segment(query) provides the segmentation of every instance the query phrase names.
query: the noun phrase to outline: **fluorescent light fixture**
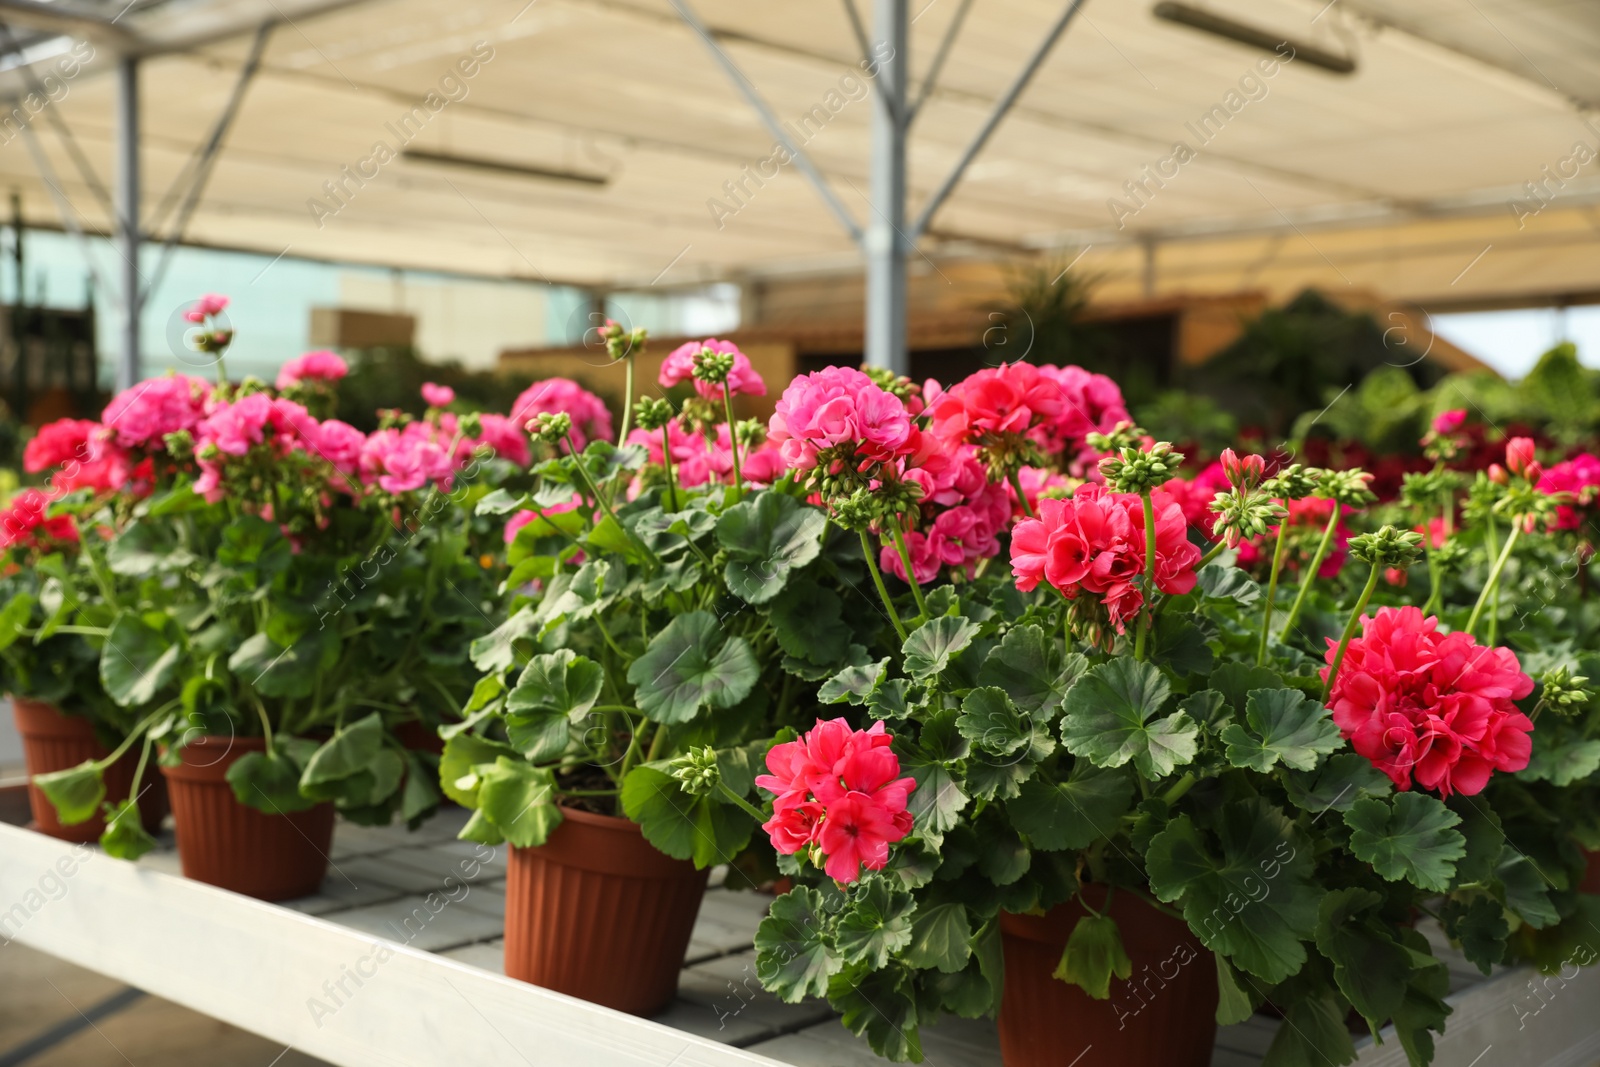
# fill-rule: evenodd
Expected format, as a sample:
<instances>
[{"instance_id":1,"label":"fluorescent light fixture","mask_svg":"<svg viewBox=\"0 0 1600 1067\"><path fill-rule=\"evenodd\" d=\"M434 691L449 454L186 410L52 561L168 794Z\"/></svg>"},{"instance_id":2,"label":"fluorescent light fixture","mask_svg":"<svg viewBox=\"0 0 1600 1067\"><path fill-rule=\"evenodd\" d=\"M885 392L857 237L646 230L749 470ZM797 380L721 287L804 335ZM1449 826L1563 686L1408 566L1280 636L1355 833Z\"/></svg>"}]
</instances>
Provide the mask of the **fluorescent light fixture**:
<instances>
[{"instance_id":1,"label":"fluorescent light fixture","mask_svg":"<svg viewBox=\"0 0 1600 1067\"><path fill-rule=\"evenodd\" d=\"M549 169L488 158L440 153L418 149L406 148L401 151L401 158L406 161L496 173L518 177L578 184L594 187L602 187L611 183L611 175Z\"/></svg>"},{"instance_id":2,"label":"fluorescent light fixture","mask_svg":"<svg viewBox=\"0 0 1600 1067\"><path fill-rule=\"evenodd\" d=\"M1353 59L1240 22L1188 4L1162 1L1153 7L1152 13L1158 19L1186 26L1238 43L1273 53L1286 44L1293 49L1295 63L1306 63L1339 74L1349 75L1357 69Z\"/></svg>"}]
</instances>

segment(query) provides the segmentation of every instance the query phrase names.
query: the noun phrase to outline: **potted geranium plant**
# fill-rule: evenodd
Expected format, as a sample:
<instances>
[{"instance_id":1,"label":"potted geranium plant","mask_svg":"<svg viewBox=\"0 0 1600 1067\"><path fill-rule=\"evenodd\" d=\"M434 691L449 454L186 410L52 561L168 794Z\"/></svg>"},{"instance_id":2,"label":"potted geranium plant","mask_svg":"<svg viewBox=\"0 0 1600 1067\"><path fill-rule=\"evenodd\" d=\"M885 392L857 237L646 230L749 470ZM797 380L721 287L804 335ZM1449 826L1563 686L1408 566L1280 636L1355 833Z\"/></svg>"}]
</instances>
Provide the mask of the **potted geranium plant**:
<instances>
[{"instance_id":1,"label":"potted geranium plant","mask_svg":"<svg viewBox=\"0 0 1600 1067\"><path fill-rule=\"evenodd\" d=\"M144 786L136 795L132 790L137 758L124 743L134 719L106 696L98 680L98 650L90 637L102 632L110 613L95 578L104 576L104 546L96 529L81 530L69 512L57 513L57 502L69 494L125 477L127 472L101 457L88 432L93 423L65 420L44 427L25 449L24 466L31 474L59 467L48 486L19 491L0 513L0 689L10 697L30 779L29 796L35 826L46 834L83 843L105 837L112 851L135 824L150 832L158 828L166 810L165 791ZM105 769L105 799L61 817L34 779L78 765L93 760Z\"/></svg>"},{"instance_id":2,"label":"potted geranium plant","mask_svg":"<svg viewBox=\"0 0 1600 1067\"><path fill-rule=\"evenodd\" d=\"M439 803L434 756L407 747L395 731L408 723L445 720L472 691L465 647L494 624L495 603L465 505L489 489L473 480L491 446L480 446L481 419L431 409L422 421L393 416L371 436L307 410L326 400L344 365L326 352L292 362L278 390L257 381L229 382L219 368L230 335L216 324L214 302L196 307L197 347L218 356L218 384L178 375L147 381L114 398L96 435L144 473L142 479L81 502L81 524L109 530L104 591L109 619L99 640L99 680L113 703L138 715L129 738L158 748L173 800L180 856L187 875L270 900L315 890L326 868L335 810L358 822L420 821ZM100 763L57 774L47 787L60 808L79 805L102 789Z\"/></svg>"},{"instance_id":3,"label":"potted geranium plant","mask_svg":"<svg viewBox=\"0 0 1600 1067\"><path fill-rule=\"evenodd\" d=\"M1035 513L1010 530L1011 572L900 600L907 637L898 654L830 678L823 692L887 729L827 724L770 751L761 787L774 795L765 828L799 885L776 902L756 941L762 982L787 999L826 994L852 1029L890 1058L919 1060L918 1026L941 1013L999 1013L1005 1063L1118 1062L1209 1063L1214 1022L1238 1021L1266 1002L1286 1015L1268 1063L1351 1062L1355 1051L1343 1020L1353 1010L1376 1029L1392 1021L1410 1058L1426 1063L1446 1014L1447 973L1410 921L1434 913L1476 961L1499 959L1511 925L1551 922L1549 900L1478 794L1491 773L1523 766L1530 723L1514 703L1534 688L1510 651L1478 645L1469 633L1443 634L1415 609L1370 608L1381 575L1416 558L1420 536L1388 528L1349 541L1364 582L1342 606L1340 637L1310 654L1271 632L1279 604L1223 557L1230 543L1269 531L1289 514L1284 502L1326 489L1340 511L1361 498L1359 473L1284 469L1268 482L1260 457L1224 457L1230 488L1213 500L1221 541L1204 553L1188 539L1182 506L1162 491L1182 457L1127 428L1103 440L1102 484L1065 485L1039 472L1038 429L1059 401L1021 366L960 383L937 400L923 432L978 451L991 477L1014 485L1019 505L1044 485ZM809 484L845 522L865 498L880 529L908 521L892 487L905 472L868 463L822 468ZM1428 685L1426 700L1479 709L1475 735L1411 763L1436 728L1415 686ZM912 779L910 832L897 842L901 771ZM1384 666L1402 653L1423 659L1401 675ZM1406 714L1374 728L1379 700ZM1461 661L1480 665L1468 678L1445 669ZM857 470L865 485L840 484L840 470ZM829 445L860 457L861 440Z\"/></svg>"}]
</instances>

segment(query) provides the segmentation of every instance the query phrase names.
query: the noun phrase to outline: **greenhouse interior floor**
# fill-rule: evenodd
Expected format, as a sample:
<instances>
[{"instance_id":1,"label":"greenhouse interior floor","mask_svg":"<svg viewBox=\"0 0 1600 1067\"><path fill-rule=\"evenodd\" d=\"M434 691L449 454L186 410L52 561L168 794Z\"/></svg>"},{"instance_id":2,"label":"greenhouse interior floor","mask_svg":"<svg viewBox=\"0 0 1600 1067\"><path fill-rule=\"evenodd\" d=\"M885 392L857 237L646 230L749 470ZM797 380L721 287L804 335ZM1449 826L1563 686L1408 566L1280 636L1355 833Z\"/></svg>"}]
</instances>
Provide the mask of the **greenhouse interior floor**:
<instances>
[{"instance_id":1,"label":"greenhouse interior floor","mask_svg":"<svg viewBox=\"0 0 1600 1067\"><path fill-rule=\"evenodd\" d=\"M484 856L483 847L454 839L467 814L451 807L415 832L340 823L336 832L328 877L314 896L275 906L356 932L367 946L379 939L494 974L496 984L570 1004L577 1003L501 978L504 901L504 849L465 876L462 860ZM684 965L678 1001L651 1024L603 1011L617 1029L639 1028L636 1044L671 1051L670 1029L753 1054L728 1058L697 1042L682 1047L679 1067L692 1063L788 1064L797 1067L863 1067L885 1063L842 1027L825 1002L785 1004L760 989L756 976L752 938L771 897L726 886L719 868L705 896ZM1444 945L1438 947L1450 966L1456 1014L1439 1045L1438 1067L1495 1067L1496 1063L1584 1067L1600 1062L1600 1040L1592 1031L1592 1005L1600 1002L1600 983L1592 973L1572 982L1569 997L1545 995L1551 1014L1537 1021L1515 1003L1529 998L1529 971L1506 970L1487 979ZM993 1022L949 1019L922 1030L926 1061L939 1067L993 1067L1000 1061ZM1259 1062L1281 1022L1259 1014L1244 1024L1220 1028L1212 1067L1241 1067ZM188 1025L217 1035L152 1062L201 1067L254 1063L254 1055L224 1051L227 1042L249 1037L196 1015ZM227 1022L262 1033L278 1043L262 1049L284 1057L271 1067L322 1063L286 1040L284 1019L255 1021L245 1006L227 1014ZM470 999L458 1013L460 1027L488 1026L505 1042L489 1063L556 1063L522 1049ZM0 1029L11 1049L0 1047L0 1064L92 1062L16 1056L52 1028L45 1013L32 1033L12 1019ZM301 1027L309 1013L319 1031L345 1005L312 986L289 993ZM34 914L17 940L49 952L58 943L45 924L68 919L61 907ZM159 849L140 861L139 868L176 876L180 867L169 828ZM1406 1062L1397 1041L1376 1045L1363 1037L1361 1066ZM101 982L87 995L95 1005L115 1007L119 992L130 1005L141 998L131 987ZM358 1053L329 1059L343 1067L416 1061L374 1047L370 1058ZM196 884L159 876L133 883L160 893ZM0 856L25 839L13 828L0 827ZM31 880L5 881L10 862L0 864L0 888L8 894ZM97 967L88 952L57 952L79 966ZM257 974L244 983L258 989L288 985ZM73 1006L96 1032L113 1023L90 1021L88 1004ZM184 1021L169 1012L168 1045L184 1046L170 1031ZM12 956L4 971L20 978L18 966L32 956ZM448 890L450 899L435 911L423 902ZM452 968L438 967L439 977L455 988ZM172 966L180 966L184 946L174 946ZM1565 1004L1578 1009L1576 1020L1564 1019ZM95 864L101 875L122 865Z\"/></svg>"}]
</instances>

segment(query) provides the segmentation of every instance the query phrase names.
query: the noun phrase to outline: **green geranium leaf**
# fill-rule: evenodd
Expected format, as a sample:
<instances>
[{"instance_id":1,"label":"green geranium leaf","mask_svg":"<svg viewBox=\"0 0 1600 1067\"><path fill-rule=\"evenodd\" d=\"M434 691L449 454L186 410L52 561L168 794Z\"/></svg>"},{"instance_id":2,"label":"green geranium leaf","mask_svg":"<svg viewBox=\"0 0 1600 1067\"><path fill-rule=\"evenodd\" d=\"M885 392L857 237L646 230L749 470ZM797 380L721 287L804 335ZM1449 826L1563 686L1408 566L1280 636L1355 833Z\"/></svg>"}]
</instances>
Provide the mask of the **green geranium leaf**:
<instances>
[{"instance_id":1,"label":"green geranium leaf","mask_svg":"<svg viewBox=\"0 0 1600 1067\"><path fill-rule=\"evenodd\" d=\"M1285 689L1263 689L1248 693L1246 714L1250 730L1237 723L1228 724L1220 735L1227 746L1226 757L1232 765L1266 773L1280 762L1298 771L1314 770L1320 756L1330 753L1342 745L1342 737L1327 708L1297 690Z\"/></svg>"},{"instance_id":2,"label":"green geranium leaf","mask_svg":"<svg viewBox=\"0 0 1600 1067\"><path fill-rule=\"evenodd\" d=\"M1181 711L1157 718L1171 691L1165 675L1154 664L1121 657L1094 667L1072 687L1066 698L1061 734L1068 750L1104 768L1117 768L1131 761L1147 780L1161 779L1193 760L1197 751L1199 724Z\"/></svg>"},{"instance_id":3,"label":"green geranium leaf","mask_svg":"<svg viewBox=\"0 0 1600 1067\"><path fill-rule=\"evenodd\" d=\"M507 696L506 707L511 713L538 710L553 712L576 719L586 714L600 698L605 673L599 664L568 649L562 649L557 652L535 656L524 669L516 685Z\"/></svg>"},{"instance_id":4,"label":"green geranium leaf","mask_svg":"<svg viewBox=\"0 0 1600 1067\"><path fill-rule=\"evenodd\" d=\"M100 676L105 692L121 707L134 707L149 704L173 679L182 656L181 645L171 637L177 626L169 621L155 625L136 613L124 611L113 622L100 656Z\"/></svg>"},{"instance_id":5,"label":"green geranium leaf","mask_svg":"<svg viewBox=\"0 0 1600 1067\"><path fill-rule=\"evenodd\" d=\"M903 764L903 770L916 780L917 786L908 799L908 810L912 813L915 826L923 833L944 834L957 824L960 812L968 805L969 799L950 769L940 763L907 759Z\"/></svg>"},{"instance_id":6,"label":"green geranium leaf","mask_svg":"<svg viewBox=\"0 0 1600 1067\"><path fill-rule=\"evenodd\" d=\"M496 516L505 515L517 510L523 506L523 496L514 496L503 488L495 488L478 501L475 507L475 514L482 516Z\"/></svg>"},{"instance_id":7,"label":"green geranium leaf","mask_svg":"<svg viewBox=\"0 0 1600 1067\"><path fill-rule=\"evenodd\" d=\"M1263 1061L1273 1067L1343 1067L1356 1061L1356 1050L1345 1023L1343 1010L1330 990L1297 999L1285 1013L1285 1024L1278 1029Z\"/></svg>"},{"instance_id":8,"label":"green geranium leaf","mask_svg":"<svg viewBox=\"0 0 1600 1067\"><path fill-rule=\"evenodd\" d=\"M483 768L478 797L480 809L512 845L527 847L541 846L564 819L556 802L555 776L550 769L535 767L522 760L502 756Z\"/></svg>"},{"instance_id":9,"label":"green geranium leaf","mask_svg":"<svg viewBox=\"0 0 1600 1067\"><path fill-rule=\"evenodd\" d=\"M1078 920L1068 940L1053 977L1081 988L1095 999L1108 1000L1112 976L1125 980L1132 976L1132 962L1124 949L1117 923L1108 916L1085 915Z\"/></svg>"},{"instance_id":10,"label":"green geranium leaf","mask_svg":"<svg viewBox=\"0 0 1600 1067\"><path fill-rule=\"evenodd\" d=\"M961 713L957 721L959 731L976 749L1001 756L1010 756L1027 746L1032 739L1033 724L1020 713L1003 688L985 687L971 690L963 700Z\"/></svg>"},{"instance_id":11,"label":"green geranium leaf","mask_svg":"<svg viewBox=\"0 0 1600 1067\"><path fill-rule=\"evenodd\" d=\"M969 645L979 632L979 626L967 618L958 616L941 616L921 626L907 638L903 645L904 669L913 681L923 682L936 678L950 665L952 659Z\"/></svg>"},{"instance_id":12,"label":"green geranium leaf","mask_svg":"<svg viewBox=\"0 0 1600 1067\"><path fill-rule=\"evenodd\" d=\"M156 840L144 829L135 799L129 798L122 800L108 816L106 827L98 841L108 856L129 861L136 860L156 846Z\"/></svg>"},{"instance_id":13,"label":"green geranium leaf","mask_svg":"<svg viewBox=\"0 0 1600 1067\"><path fill-rule=\"evenodd\" d=\"M538 633L541 624L532 605L524 605L488 634L474 640L469 647L472 663L481 671L492 674L505 671L519 661L519 645L529 642Z\"/></svg>"},{"instance_id":14,"label":"green geranium leaf","mask_svg":"<svg viewBox=\"0 0 1600 1067\"><path fill-rule=\"evenodd\" d=\"M1314 772L1289 772L1285 779L1288 797L1296 806L1317 816L1329 810L1345 812L1364 797L1381 797L1390 794L1393 788L1389 779L1366 758L1358 754L1347 752L1333 755Z\"/></svg>"},{"instance_id":15,"label":"green geranium leaf","mask_svg":"<svg viewBox=\"0 0 1600 1067\"><path fill-rule=\"evenodd\" d=\"M37 600L31 593L18 593L9 599L0 613L0 651L10 646L20 638L32 615Z\"/></svg>"},{"instance_id":16,"label":"green geranium leaf","mask_svg":"<svg viewBox=\"0 0 1600 1067\"><path fill-rule=\"evenodd\" d=\"M256 633L241 643L228 660L229 670L265 697L308 697L313 692L317 677L337 661L339 646L337 632L331 627L307 632L290 643L280 643L265 631Z\"/></svg>"},{"instance_id":17,"label":"green geranium leaf","mask_svg":"<svg viewBox=\"0 0 1600 1067\"><path fill-rule=\"evenodd\" d=\"M1261 586L1245 571L1234 564L1215 561L1198 570L1198 585L1204 596L1214 599L1232 599L1243 608L1257 604L1261 596Z\"/></svg>"},{"instance_id":18,"label":"green geranium leaf","mask_svg":"<svg viewBox=\"0 0 1600 1067\"><path fill-rule=\"evenodd\" d=\"M1021 785L1018 797L1007 803L1006 808L1014 826L1035 848L1047 850L1081 849L1102 838L1109 838L1117 832L1119 820L1132 806L1136 783L1127 771L1099 769L1080 759L1064 781L1054 783L1037 774Z\"/></svg>"},{"instance_id":19,"label":"green geranium leaf","mask_svg":"<svg viewBox=\"0 0 1600 1067\"><path fill-rule=\"evenodd\" d=\"M701 610L677 616L652 639L644 654L629 667L627 680L637 687L635 698L638 707L648 718L661 723L690 722L701 707L730 708L749 695L761 673L748 644L740 637L727 638L714 615Z\"/></svg>"},{"instance_id":20,"label":"green geranium leaf","mask_svg":"<svg viewBox=\"0 0 1600 1067\"><path fill-rule=\"evenodd\" d=\"M493 763L502 756L517 757L516 750L505 744L485 739L466 733L460 733L449 738L440 759L439 774L440 786L445 795L455 802L469 809L477 809L480 782L473 768L480 765Z\"/></svg>"},{"instance_id":21,"label":"green geranium leaf","mask_svg":"<svg viewBox=\"0 0 1600 1067\"><path fill-rule=\"evenodd\" d=\"M435 775L428 761L420 753L408 751L406 755L406 774L400 812L402 820L412 825L436 809L441 801L439 791L434 782Z\"/></svg>"},{"instance_id":22,"label":"green geranium leaf","mask_svg":"<svg viewBox=\"0 0 1600 1067\"><path fill-rule=\"evenodd\" d=\"M169 525L136 519L111 539L106 551L107 564L114 574L141 579L167 569L173 553L177 546Z\"/></svg>"},{"instance_id":23,"label":"green geranium leaf","mask_svg":"<svg viewBox=\"0 0 1600 1067\"><path fill-rule=\"evenodd\" d=\"M1214 656L1208 644L1208 627L1178 614L1168 613L1159 617L1156 622L1151 656L1153 661L1166 667L1178 675L1209 673L1214 661Z\"/></svg>"},{"instance_id":24,"label":"green geranium leaf","mask_svg":"<svg viewBox=\"0 0 1600 1067\"><path fill-rule=\"evenodd\" d=\"M816 890L801 886L775 899L757 930L754 941L757 975L762 985L785 1002L797 1003L807 996L827 996L829 978L844 967L844 959L833 948L826 934L830 924L822 909L822 897Z\"/></svg>"},{"instance_id":25,"label":"green geranium leaf","mask_svg":"<svg viewBox=\"0 0 1600 1067\"><path fill-rule=\"evenodd\" d=\"M836 592L814 581L793 581L772 601L768 614L780 647L789 655L816 664L838 664L846 654L851 636L848 626L844 625L842 603Z\"/></svg>"},{"instance_id":26,"label":"green geranium leaf","mask_svg":"<svg viewBox=\"0 0 1600 1067\"><path fill-rule=\"evenodd\" d=\"M66 825L73 825L87 821L99 812L105 793L103 777L98 763L93 758L73 767L35 776L33 782L45 795L55 809L60 822Z\"/></svg>"},{"instance_id":27,"label":"green geranium leaf","mask_svg":"<svg viewBox=\"0 0 1600 1067\"><path fill-rule=\"evenodd\" d=\"M1560 914L1549 898L1549 885L1544 875L1527 856L1508 842L1503 848L1497 872L1504 893L1507 907L1531 927L1542 930L1556 925L1561 922Z\"/></svg>"},{"instance_id":28,"label":"green geranium leaf","mask_svg":"<svg viewBox=\"0 0 1600 1067\"><path fill-rule=\"evenodd\" d=\"M1223 955L1213 953L1218 978L1219 1000L1215 1018L1219 1025L1231 1025L1248 1020L1255 1013L1259 999L1249 984L1241 979L1238 973Z\"/></svg>"},{"instance_id":29,"label":"green geranium leaf","mask_svg":"<svg viewBox=\"0 0 1600 1067\"><path fill-rule=\"evenodd\" d=\"M1533 739L1533 752L1528 766L1517 774L1518 778L1531 781L1548 780L1560 788L1588 778L1600 767L1600 740L1561 740L1556 733L1543 738L1536 730Z\"/></svg>"},{"instance_id":30,"label":"green geranium leaf","mask_svg":"<svg viewBox=\"0 0 1600 1067\"><path fill-rule=\"evenodd\" d=\"M751 604L768 603L781 592L793 571L814 561L821 550L821 537L827 521L823 511L782 493L766 492L735 505L723 513L717 524L717 538L730 557L724 573L729 590Z\"/></svg>"},{"instance_id":31,"label":"green geranium leaf","mask_svg":"<svg viewBox=\"0 0 1600 1067\"><path fill-rule=\"evenodd\" d=\"M874 969L886 967L891 956L907 947L913 937L912 914L917 906L909 890L892 886L885 878L875 878L849 904L837 923L835 934L837 950L846 963L863 962Z\"/></svg>"},{"instance_id":32,"label":"green geranium leaf","mask_svg":"<svg viewBox=\"0 0 1600 1067\"><path fill-rule=\"evenodd\" d=\"M1411 1063L1424 1064L1431 1062L1434 1054L1434 1031L1443 1030L1446 1019L1454 1010L1443 1000L1449 993L1450 974L1443 962L1433 957L1427 939L1415 929L1398 930L1401 941L1411 950L1411 976L1405 1000L1393 1020L1402 1047Z\"/></svg>"},{"instance_id":33,"label":"green geranium leaf","mask_svg":"<svg viewBox=\"0 0 1600 1067\"><path fill-rule=\"evenodd\" d=\"M1468 901L1454 898L1446 898L1439 913L1446 936L1461 946L1462 954L1486 976L1505 959L1510 928L1503 907L1491 897L1479 896Z\"/></svg>"},{"instance_id":34,"label":"green geranium leaf","mask_svg":"<svg viewBox=\"0 0 1600 1067\"><path fill-rule=\"evenodd\" d=\"M1013 827L1000 825L988 825L983 827L979 842L978 869L982 874L997 886L1006 886L1017 882L1031 867L1031 852Z\"/></svg>"},{"instance_id":35,"label":"green geranium leaf","mask_svg":"<svg viewBox=\"0 0 1600 1067\"><path fill-rule=\"evenodd\" d=\"M1415 792L1396 793L1391 802L1370 797L1356 802L1343 817L1351 831L1350 849L1358 858L1371 864L1376 872L1388 881L1406 880L1422 889L1443 892L1449 889L1458 862L1466 854L1466 839L1456 827L1462 819L1436 798Z\"/></svg>"},{"instance_id":36,"label":"green geranium leaf","mask_svg":"<svg viewBox=\"0 0 1600 1067\"><path fill-rule=\"evenodd\" d=\"M239 758L228 769L226 777L239 803L259 811L284 813L309 809L318 803L300 792L301 769L289 757L275 750L249 752Z\"/></svg>"},{"instance_id":37,"label":"green geranium leaf","mask_svg":"<svg viewBox=\"0 0 1600 1067\"><path fill-rule=\"evenodd\" d=\"M884 676L889 661L887 657L874 663L846 667L823 683L818 692L818 703L831 704L846 701L858 705L865 703L877 689Z\"/></svg>"},{"instance_id":38,"label":"green geranium leaf","mask_svg":"<svg viewBox=\"0 0 1600 1067\"><path fill-rule=\"evenodd\" d=\"M917 911L912 926L911 942L903 958L912 968L923 969L933 968L946 973L953 973L964 969L971 954L970 940L972 935L965 903L946 903Z\"/></svg>"},{"instance_id":39,"label":"green geranium leaf","mask_svg":"<svg viewBox=\"0 0 1600 1067\"><path fill-rule=\"evenodd\" d=\"M979 684L1003 688L1019 708L1040 721L1049 721L1059 709L1066 693L1088 667L1087 658L1077 654L1064 654L1058 640L1050 638L1037 624L1014 626L985 659L979 675Z\"/></svg>"},{"instance_id":40,"label":"green geranium leaf","mask_svg":"<svg viewBox=\"0 0 1600 1067\"><path fill-rule=\"evenodd\" d=\"M1188 815L1180 815L1150 841L1145 861L1152 891L1161 901L1180 903L1189 926L1211 950L1228 956L1233 964L1272 984L1295 974L1307 959L1303 942L1314 934L1321 894L1310 878L1313 864L1310 847L1283 813L1260 797L1225 805L1216 819L1215 844L1203 836Z\"/></svg>"},{"instance_id":41,"label":"green geranium leaf","mask_svg":"<svg viewBox=\"0 0 1600 1067\"><path fill-rule=\"evenodd\" d=\"M1488 885L1494 882L1506 838L1500 818L1492 809L1469 798L1457 798L1450 806L1463 820L1459 828L1466 842L1466 853L1457 864L1452 888L1459 888L1473 884Z\"/></svg>"},{"instance_id":42,"label":"green geranium leaf","mask_svg":"<svg viewBox=\"0 0 1600 1067\"><path fill-rule=\"evenodd\" d=\"M711 796L695 796L684 791L680 783L658 765L646 764L635 768L623 779L621 798L625 815L639 825L645 837L656 849L674 858L692 860L699 869L728 862L748 844L755 827L750 817L742 811Z\"/></svg>"},{"instance_id":43,"label":"green geranium leaf","mask_svg":"<svg viewBox=\"0 0 1600 1067\"><path fill-rule=\"evenodd\" d=\"M1229 662L1218 665L1208 678L1208 686L1223 694L1224 701L1242 717L1246 711L1248 693L1254 690L1283 688L1282 679L1274 672L1266 668L1238 662Z\"/></svg>"},{"instance_id":44,"label":"green geranium leaf","mask_svg":"<svg viewBox=\"0 0 1600 1067\"><path fill-rule=\"evenodd\" d=\"M1329 892L1320 904L1316 936L1317 949L1334 965L1334 978L1341 992L1375 1032L1402 1007L1410 973L1410 952L1394 938L1392 924L1384 920L1380 912L1384 896L1371 890L1352 888Z\"/></svg>"},{"instance_id":45,"label":"green geranium leaf","mask_svg":"<svg viewBox=\"0 0 1600 1067\"><path fill-rule=\"evenodd\" d=\"M381 713L375 712L339 730L320 747L308 762L301 777L301 785L308 786L331 782L350 777L369 768L383 747L384 734Z\"/></svg>"},{"instance_id":46,"label":"green geranium leaf","mask_svg":"<svg viewBox=\"0 0 1600 1067\"><path fill-rule=\"evenodd\" d=\"M539 709L523 712L508 712L505 718L506 731L508 740L526 760L536 764L553 760L565 752L571 740L572 722L567 715L547 710Z\"/></svg>"},{"instance_id":47,"label":"green geranium leaf","mask_svg":"<svg viewBox=\"0 0 1600 1067\"><path fill-rule=\"evenodd\" d=\"M848 1030L864 1039L879 1056L898 1062L921 1062L923 1057L919 1036L915 972L907 966L894 963L882 970L872 970L865 963L845 968L828 982L828 1000L841 1014L841 1021Z\"/></svg>"}]
</instances>

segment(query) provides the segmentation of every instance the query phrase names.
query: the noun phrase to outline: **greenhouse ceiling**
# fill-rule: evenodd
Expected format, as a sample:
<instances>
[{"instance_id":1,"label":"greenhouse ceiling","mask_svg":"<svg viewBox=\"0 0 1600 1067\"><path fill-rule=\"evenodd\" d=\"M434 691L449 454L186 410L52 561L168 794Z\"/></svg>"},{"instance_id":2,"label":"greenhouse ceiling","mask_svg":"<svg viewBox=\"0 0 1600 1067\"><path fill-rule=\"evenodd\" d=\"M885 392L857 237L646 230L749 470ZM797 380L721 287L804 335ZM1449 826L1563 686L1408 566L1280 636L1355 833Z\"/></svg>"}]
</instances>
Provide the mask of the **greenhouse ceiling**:
<instances>
[{"instance_id":1,"label":"greenhouse ceiling","mask_svg":"<svg viewBox=\"0 0 1600 1067\"><path fill-rule=\"evenodd\" d=\"M21 192L28 222L61 228L57 199L85 231L108 232L113 149L116 55L141 54L143 205L151 240L165 240L182 213L177 180L242 83L239 107L182 240L264 253L609 287L672 286L790 272L858 270L861 255L837 215L868 228L870 167L872 0L862 0L860 36L844 3L761 0L218 0L76 3L0 0L10 30L0 87L32 121L1 125L0 182ZM934 271L941 256L1083 251L1116 287L1191 291L1349 285L1450 305L1600 292L1600 119L1600 7L1571 0L1222 0L1194 5L1087 0L926 227L911 266ZM907 218L915 221L1063 9L1064 0L910 0L910 97L919 103L908 142ZM686 5L820 172L834 205L815 188L680 9ZM58 199L41 178L29 141L44 153Z\"/></svg>"}]
</instances>

